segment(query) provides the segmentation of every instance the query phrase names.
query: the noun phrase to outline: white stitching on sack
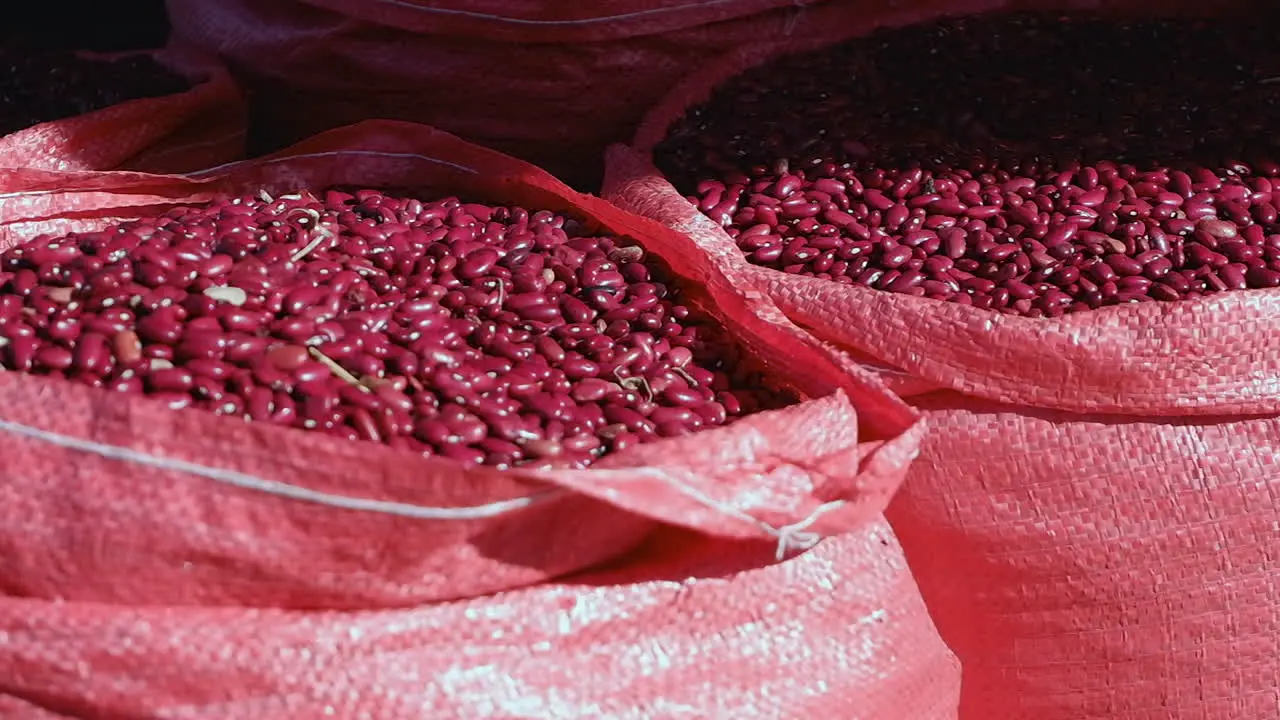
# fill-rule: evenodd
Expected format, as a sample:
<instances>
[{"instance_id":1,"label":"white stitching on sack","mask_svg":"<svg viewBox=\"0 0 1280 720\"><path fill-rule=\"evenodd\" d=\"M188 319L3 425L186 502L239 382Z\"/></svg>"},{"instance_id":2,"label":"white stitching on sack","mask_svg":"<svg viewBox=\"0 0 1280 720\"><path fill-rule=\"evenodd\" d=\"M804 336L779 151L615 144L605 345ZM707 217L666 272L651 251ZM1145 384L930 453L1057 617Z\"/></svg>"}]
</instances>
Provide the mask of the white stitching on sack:
<instances>
[{"instance_id":1,"label":"white stitching on sack","mask_svg":"<svg viewBox=\"0 0 1280 720\"><path fill-rule=\"evenodd\" d=\"M792 525L785 526L777 531L778 545L775 554L776 561L781 562L792 555L811 549L824 539L823 535L804 529L816 522L821 515L845 505L847 501L832 501L819 506L808 518Z\"/></svg>"},{"instance_id":2,"label":"white stitching on sack","mask_svg":"<svg viewBox=\"0 0 1280 720\"><path fill-rule=\"evenodd\" d=\"M350 510L381 513L423 520L471 520L492 517L524 508L567 492L562 488L482 506L459 508L439 508L331 494L233 471L209 467L185 461L155 456L122 447L80 439L0 419L0 430L50 444L115 460L134 463L168 471L184 473L247 490ZM730 506L721 504L692 487L679 482L668 482L685 495L719 512L757 526L778 540L775 558L780 562L795 554L812 548L824 538L820 534L805 530L822 515L844 505L846 501L832 501L819 506L807 519L778 529Z\"/></svg>"},{"instance_id":3,"label":"white stitching on sack","mask_svg":"<svg viewBox=\"0 0 1280 720\"><path fill-rule=\"evenodd\" d=\"M231 162L197 171L186 173L185 177L195 177L222 172L243 165L253 165L258 166L295 161L302 159L349 156L364 156L384 158L415 159L446 166L475 175L478 171L470 167L435 158L414 153L398 153L367 150L337 150L331 151L293 155L285 157L268 159L254 159Z\"/></svg>"},{"instance_id":4,"label":"white stitching on sack","mask_svg":"<svg viewBox=\"0 0 1280 720\"><path fill-rule=\"evenodd\" d=\"M193 463L148 455L126 448L83 440L0 419L0 430L56 445L109 458L193 475L244 489L351 510L375 512L426 520L468 520L494 516L524 508L531 504L560 494L564 489L557 489L522 498L470 508L436 508L331 494L233 471L212 468ZM829 502L820 506L807 518L791 525L776 528L750 515L719 503L692 487L671 479L665 474L663 479L687 496L710 508L758 527L779 540L775 556L779 563L792 555L812 548L824 538L820 534L805 530L823 514L843 505L845 501ZM475 169L419 154L355 150L340 150L289 156L283 158L238 161L186 174L190 178L217 173L243 165L262 165L308 158L363 156L422 160L473 174L479 173ZM22 193L0 194L0 198L41 193ZM804 0L795 0L797 6L803 8Z\"/></svg>"},{"instance_id":5,"label":"white stitching on sack","mask_svg":"<svg viewBox=\"0 0 1280 720\"><path fill-rule=\"evenodd\" d=\"M563 26L590 25L621 20L626 20L684 12L689 10L735 3L739 0L709 0L705 2L690 3L673 7L642 10L628 13L575 20L534 20L460 10L424 7L416 3L403 0L378 0L384 4L391 5L430 14L447 15L487 20L496 20L515 25L538 26ZM803 5L808 0L792 0L795 5Z\"/></svg>"},{"instance_id":6,"label":"white stitching on sack","mask_svg":"<svg viewBox=\"0 0 1280 720\"><path fill-rule=\"evenodd\" d=\"M0 430L66 448L124 462L130 462L169 471L184 473L248 490L350 510L375 512L424 520L470 520L492 517L524 508L563 492L559 489L481 506L457 508L439 508L331 494L277 481L269 480L234 471L208 467L196 463L154 456L126 448L75 438L0 419Z\"/></svg>"},{"instance_id":7,"label":"white stitching on sack","mask_svg":"<svg viewBox=\"0 0 1280 720\"><path fill-rule=\"evenodd\" d=\"M479 175L476 169L431 157L413 153L398 153L358 150L342 150L294 155L282 158L236 161L182 175L182 177L197 178L201 176L226 171L242 165L255 165L259 166L294 161L302 159L351 156L402 159L414 159L445 166L474 175ZM33 190L8 193L0 193L0 199L46 195L61 194L66 191L55 189L37 191Z\"/></svg>"},{"instance_id":8,"label":"white stitching on sack","mask_svg":"<svg viewBox=\"0 0 1280 720\"><path fill-rule=\"evenodd\" d=\"M668 483L689 497L721 513L755 525L776 538L779 542L774 556L779 563L794 554L805 551L817 545L824 537L818 533L805 530L824 514L845 505L846 501L841 500L828 502L818 507L806 519L793 524L777 528L735 508L719 503L693 487L677 482Z\"/></svg>"},{"instance_id":9,"label":"white stitching on sack","mask_svg":"<svg viewBox=\"0 0 1280 720\"><path fill-rule=\"evenodd\" d=\"M247 135L247 131L243 130L237 130L212 138L206 138L195 142L167 147L162 151L154 153L149 158L153 160L158 157L166 157L200 147L206 147L219 145Z\"/></svg>"},{"instance_id":10,"label":"white stitching on sack","mask_svg":"<svg viewBox=\"0 0 1280 720\"><path fill-rule=\"evenodd\" d=\"M807 4L805 0L792 0L794 9L788 16L784 28L783 34L787 37L792 36L806 11Z\"/></svg>"}]
</instances>

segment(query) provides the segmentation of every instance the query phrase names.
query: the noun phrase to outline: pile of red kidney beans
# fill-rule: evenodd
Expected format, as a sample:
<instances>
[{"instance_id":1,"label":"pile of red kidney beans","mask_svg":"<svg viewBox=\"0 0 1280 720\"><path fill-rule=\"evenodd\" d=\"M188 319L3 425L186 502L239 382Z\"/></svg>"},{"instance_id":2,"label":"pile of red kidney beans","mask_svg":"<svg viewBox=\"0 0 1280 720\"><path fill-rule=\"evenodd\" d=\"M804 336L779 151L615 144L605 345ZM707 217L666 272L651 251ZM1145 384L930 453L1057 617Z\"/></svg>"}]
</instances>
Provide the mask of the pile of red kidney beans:
<instances>
[{"instance_id":1,"label":"pile of red kidney beans","mask_svg":"<svg viewBox=\"0 0 1280 720\"><path fill-rule=\"evenodd\" d=\"M474 465L582 468L603 454L657 438L682 436L785 401L764 389L717 330L681 304L679 291L636 245L588 232L577 222L549 212L462 202L455 198L428 201L370 190L229 198L205 207L180 209L99 232L40 239L0 255L0 367L153 397L174 408L195 407L226 415L387 444Z\"/></svg>"},{"instance_id":2,"label":"pile of red kidney beans","mask_svg":"<svg viewBox=\"0 0 1280 720\"><path fill-rule=\"evenodd\" d=\"M1012 13L953 19L880 32L815 53L783 57L730 79L675 124L655 151L655 161L684 194L731 235L750 262L776 270L1032 317L1048 317L1126 303L1181 300L1224 291L1280 287L1280 47L1264 22L1184 20L1125 22L1088 16Z\"/></svg>"}]
</instances>

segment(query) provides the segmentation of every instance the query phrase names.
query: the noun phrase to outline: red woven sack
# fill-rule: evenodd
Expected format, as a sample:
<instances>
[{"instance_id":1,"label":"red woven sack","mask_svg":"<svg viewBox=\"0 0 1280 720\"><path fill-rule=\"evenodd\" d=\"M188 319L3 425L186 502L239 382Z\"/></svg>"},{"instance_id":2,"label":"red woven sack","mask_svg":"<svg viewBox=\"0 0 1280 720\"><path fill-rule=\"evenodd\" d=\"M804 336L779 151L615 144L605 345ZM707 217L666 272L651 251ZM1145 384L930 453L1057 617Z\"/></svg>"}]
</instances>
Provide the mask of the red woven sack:
<instances>
[{"instance_id":1,"label":"red woven sack","mask_svg":"<svg viewBox=\"0 0 1280 720\"><path fill-rule=\"evenodd\" d=\"M918 416L857 368L789 323L761 295L738 291L687 238L576 192L536 168L419 125L373 122L329 132L274 156L178 178L129 173L15 172L0 179L0 248L48 231L83 229L234 193L332 186L404 187L570 213L605 232L628 236L660 257L679 258L674 268L725 328L781 383L812 399L690 437L655 442L611 455L584 471L463 470L452 461L196 412L174 412L152 401L14 373L0 373L0 498L0 688L14 708L81 715L225 718L300 717L634 717L666 707L678 715L775 718L791 713L860 717L954 717L959 668L934 631L881 513L919 445ZM609 561L607 572L557 580Z\"/></svg>"},{"instance_id":2,"label":"red woven sack","mask_svg":"<svg viewBox=\"0 0 1280 720\"><path fill-rule=\"evenodd\" d=\"M606 197L687 233L749 286L767 293L797 324L850 351L928 417L931 431L888 513L940 632L965 667L960 717L978 720L1114 718L1280 718L1275 689L1280 672L1280 619L1275 590L1280 573L1273 557L1280 517L1274 454L1280 446L1280 292L1251 290L1184 302L1120 306L1047 321L1001 315L965 306L866 290L749 266L732 240L660 177L648 159L670 122L726 78L798 45L783 43L735 52L679 87L650 114L632 149L612 152ZM980 11L1004 6L1000 1L918 8L829 14L826 37L809 39L804 50L865 33L877 26L921 21L948 12ZM1119 9L1152 12L1166 8L1153 2L1123 4Z\"/></svg>"},{"instance_id":3,"label":"red woven sack","mask_svg":"<svg viewBox=\"0 0 1280 720\"><path fill-rule=\"evenodd\" d=\"M243 158L246 133L247 112L242 98L228 71L214 59L184 51L164 50L147 53L167 67L190 79L195 85L184 93L153 98L136 99L71 118L43 123L0 137L0 169L25 168L66 171L127 169L161 173L184 172L208 167Z\"/></svg>"},{"instance_id":4,"label":"red woven sack","mask_svg":"<svg viewBox=\"0 0 1280 720\"><path fill-rule=\"evenodd\" d=\"M642 114L692 68L734 48L785 35L806 36L819 27L810 21L811 8L828 0L510 0L377 0L168 0L175 38L224 56L255 93L255 112L265 134L258 142L274 148L322 130L371 118L392 118L427 123L541 165L580 187L598 188L601 154L608 143L628 140Z\"/></svg>"}]
</instances>

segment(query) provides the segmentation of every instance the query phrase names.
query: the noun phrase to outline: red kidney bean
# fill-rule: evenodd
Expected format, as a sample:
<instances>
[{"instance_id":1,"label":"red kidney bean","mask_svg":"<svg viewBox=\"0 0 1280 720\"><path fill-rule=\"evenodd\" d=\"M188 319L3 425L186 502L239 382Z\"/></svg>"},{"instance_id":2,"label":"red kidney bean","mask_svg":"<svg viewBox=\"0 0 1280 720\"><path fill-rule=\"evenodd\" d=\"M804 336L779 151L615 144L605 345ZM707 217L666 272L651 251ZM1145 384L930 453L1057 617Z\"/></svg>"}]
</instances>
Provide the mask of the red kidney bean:
<instances>
[{"instance_id":1,"label":"red kidney bean","mask_svg":"<svg viewBox=\"0 0 1280 720\"><path fill-rule=\"evenodd\" d=\"M1036 296L1036 290L1031 286L1025 283L1015 280L1010 280L1004 286L1010 297L1016 300L1030 299Z\"/></svg>"},{"instance_id":2,"label":"red kidney bean","mask_svg":"<svg viewBox=\"0 0 1280 720\"><path fill-rule=\"evenodd\" d=\"M1226 285L1227 289L1242 290L1248 287L1246 276L1248 266L1241 264L1235 263L1224 266L1218 270L1217 275Z\"/></svg>"},{"instance_id":3,"label":"red kidney bean","mask_svg":"<svg viewBox=\"0 0 1280 720\"><path fill-rule=\"evenodd\" d=\"M1194 287L1195 283L1184 271L1172 271L1166 275L1161 280L1162 283L1174 289L1179 293L1184 295Z\"/></svg>"},{"instance_id":4,"label":"red kidney bean","mask_svg":"<svg viewBox=\"0 0 1280 720\"><path fill-rule=\"evenodd\" d=\"M1093 16L1018 12L945 19L879 32L827 50L791 57L731 79L708 101L674 124L653 154L655 162L695 204L722 197L753 219L725 225L750 262L776 270L1039 317L1149 299L1173 301L1225 290L1270 286L1280 265L1280 247L1265 244L1280 233L1280 163L1259 153L1275 147L1268 130L1280 123L1280 86L1255 85L1263 66L1249 66L1271 51L1264 34L1228 19L1123 21ZM747 233L774 197L740 189L785 188L785 208L821 205L820 220L801 213L771 217L767 236ZM1035 37L1035 53L1021 54L1001 38ZM892 73L852 72L846 65L853 56ZM1218 62L1214 48L1229 48L1236 65ZM1225 88L1251 87L1248 103ZM1215 112L1189 113L1189 103Z\"/></svg>"},{"instance_id":5,"label":"red kidney bean","mask_svg":"<svg viewBox=\"0 0 1280 720\"><path fill-rule=\"evenodd\" d=\"M1174 265L1168 258L1161 257L1155 259L1148 263L1143 267L1143 273L1148 279L1157 280L1167 275L1173 269Z\"/></svg>"},{"instance_id":6,"label":"red kidney bean","mask_svg":"<svg viewBox=\"0 0 1280 720\"><path fill-rule=\"evenodd\" d=\"M1197 226L1197 231L1205 233L1217 239L1228 239L1237 237L1238 233L1237 226L1231 222L1217 219L1206 219L1200 221Z\"/></svg>"},{"instance_id":7,"label":"red kidney bean","mask_svg":"<svg viewBox=\"0 0 1280 720\"><path fill-rule=\"evenodd\" d=\"M101 334L89 332L81 335L75 345L73 353L73 363L78 372L97 377L104 375L108 372L112 363L111 347L107 338Z\"/></svg>"},{"instance_id":8,"label":"red kidney bean","mask_svg":"<svg viewBox=\"0 0 1280 720\"><path fill-rule=\"evenodd\" d=\"M915 271L911 271L901 274L885 287L890 291L899 293L906 292L919 285L924 278L922 273Z\"/></svg>"},{"instance_id":9,"label":"red kidney bean","mask_svg":"<svg viewBox=\"0 0 1280 720\"><path fill-rule=\"evenodd\" d=\"M881 254L881 263L885 268L892 269L899 268L914 256L909 247L899 246Z\"/></svg>"},{"instance_id":10,"label":"red kidney bean","mask_svg":"<svg viewBox=\"0 0 1280 720\"><path fill-rule=\"evenodd\" d=\"M98 232L39 239L0 255L0 369L56 375L117 391L148 394L176 409L186 407L415 450L424 454L507 467L560 452L577 467L630 445L732 422L746 413L786 402L786 396L760 393L760 378L734 369L732 348L716 330L692 317L660 265L651 263L642 249L590 234L557 215L446 200L431 202L363 192L235 197ZM792 175L771 183L788 224L808 216L814 191L838 199L857 183L827 178L820 188ZM809 234L775 246L795 263L831 262L843 245L836 227L815 221ZM926 277L912 247L895 245L902 255L898 286L916 286ZM719 185L723 203L739 204L741 184ZM607 431L608 422L626 426L626 433ZM773 239L768 227L753 236Z\"/></svg>"},{"instance_id":11,"label":"red kidney bean","mask_svg":"<svg viewBox=\"0 0 1280 720\"><path fill-rule=\"evenodd\" d=\"M36 365L50 371L58 371L65 370L71 367L74 361L73 352L64 347L55 345L44 345L35 352L34 359Z\"/></svg>"},{"instance_id":12,"label":"red kidney bean","mask_svg":"<svg viewBox=\"0 0 1280 720\"><path fill-rule=\"evenodd\" d=\"M1260 266L1252 266L1246 273L1246 277L1249 287L1258 288L1271 288L1280 287L1280 272Z\"/></svg>"},{"instance_id":13,"label":"red kidney bean","mask_svg":"<svg viewBox=\"0 0 1280 720\"><path fill-rule=\"evenodd\" d=\"M1140 275L1143 271L1143 265L1135 259L1126 255L1118 254L1113 254L1106 256L1105 261L1120 277Z\"/></svg>"}]
</instances>

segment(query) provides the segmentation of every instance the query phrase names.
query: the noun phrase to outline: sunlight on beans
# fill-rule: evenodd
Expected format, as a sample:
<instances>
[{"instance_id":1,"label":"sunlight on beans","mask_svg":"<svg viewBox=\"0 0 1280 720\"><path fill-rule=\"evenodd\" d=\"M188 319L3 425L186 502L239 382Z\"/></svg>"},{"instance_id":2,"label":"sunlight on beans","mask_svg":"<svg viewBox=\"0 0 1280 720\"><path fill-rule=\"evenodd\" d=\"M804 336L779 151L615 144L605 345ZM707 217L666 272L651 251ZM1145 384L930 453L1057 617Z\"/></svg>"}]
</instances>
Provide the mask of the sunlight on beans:
<instances>
[{"instance_id":1,"label":"sunlight on beans","mask_svg":"<svg viewBox=\"0 0 1280 720\"><path fill-rule=\"evenodd\" d=\"M1280 135L1280 52L1265 28L1222 21L1151 21L1123 23L1090 17L1018 13L951 19L876 33L817 53L785 57L734 78L675 124L655 152L656 163L700 210L726 229L750 262L777 270L1036 318L1124 303L1179 300L1223 291L1280 287Z\"/></svg>"},{"instance_id":2,"label":"sunlight on beans","mask_svg":"<svg viewBox=\"0 0 1280 720\"><path fill-rule=\"evenodd\" d=\"M737 352L713 327L696 319L641 248L611 237L588 234L578 222L549 212L462 202L456 198L428 201L368 190L228 198L204 207L179 209L98 232L39 239L0 255L0 368L62 378L110 390L146 394L176 409L189 407L443 456L469 465L583 467L602 455L657 438L674 437L728 422L780 401L737 361Z\"/></svg>"}]
</instances>

